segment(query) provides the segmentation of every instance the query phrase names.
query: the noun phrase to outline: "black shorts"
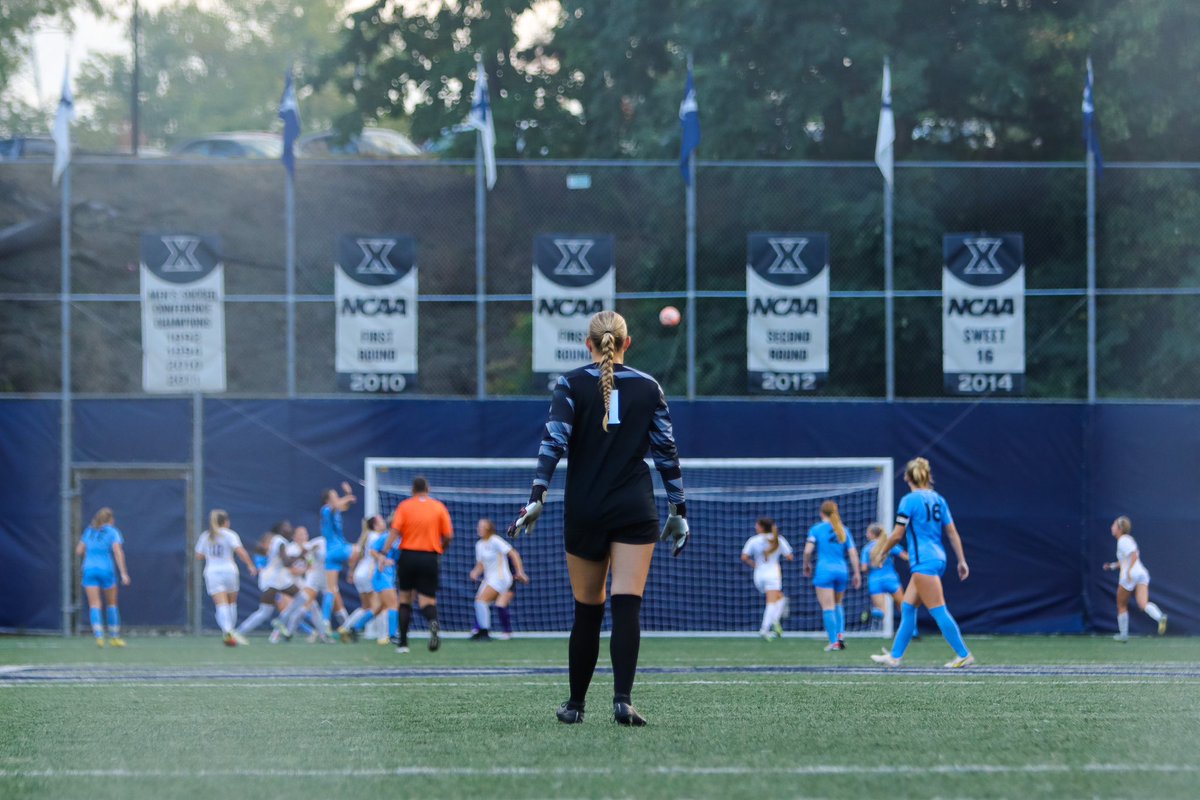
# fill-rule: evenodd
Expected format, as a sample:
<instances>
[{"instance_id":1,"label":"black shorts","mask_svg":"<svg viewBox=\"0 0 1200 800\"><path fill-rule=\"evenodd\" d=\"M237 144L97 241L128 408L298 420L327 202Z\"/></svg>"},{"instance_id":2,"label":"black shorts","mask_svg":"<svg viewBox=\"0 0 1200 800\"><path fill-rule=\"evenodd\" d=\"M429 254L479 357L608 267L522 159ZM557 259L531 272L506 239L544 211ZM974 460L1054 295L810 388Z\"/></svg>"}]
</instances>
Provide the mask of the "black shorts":
<instances>
[{"instance_id":1,"label":"black shorts","mask_svg":"<svg viewBox=\"0 0 1200 800\"><path fill-rule=\"evenodd\" d=\"M414 590L420 594L430 597L435 597L438 589L440 569L440 554L431 551L401 550L396 569L396 589L402 592Z\"/></svg>"},{"instance_id":2,"label":"black shorts","mask_svg":"<svg viewBox=\"0 0 1200 800\"><path fill-rule=\"evenodd\" d=\"M657 520L650 520L614 529L604 530L567 530L564 535L565 550L568 554L591 561L602 561L609 555L611 543L635 544L633 545L654 544L659 539L659 528Z\"/></svg>"}]
</instances>

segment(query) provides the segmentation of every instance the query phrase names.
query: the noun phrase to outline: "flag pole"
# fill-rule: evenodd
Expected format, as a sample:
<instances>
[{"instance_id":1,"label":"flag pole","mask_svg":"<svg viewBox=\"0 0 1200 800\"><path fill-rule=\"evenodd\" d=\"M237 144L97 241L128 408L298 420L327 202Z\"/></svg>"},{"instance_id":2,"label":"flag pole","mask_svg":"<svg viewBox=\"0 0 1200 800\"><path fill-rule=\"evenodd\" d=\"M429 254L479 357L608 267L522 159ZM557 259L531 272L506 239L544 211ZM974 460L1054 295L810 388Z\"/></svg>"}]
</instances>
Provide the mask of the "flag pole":
<instances>
[{"instance_id":1,"label":"flag pole","mask_svg":"<svg viewBox=\"0 0 1200 800\"><path fill-rule=\"evenodd\" d=\"M72 503L73 420L71 386L72 333L70 307L71 275L71 209L70 205L72 168L69 161L62 175L61 192L60 248L61 274L60 305L61 309L60 332L61 338L60 355L61 389L60 412L60 595L62 636L71 637L73 606L72 596L73 538L71 513Z\"/></svg>"},{"instance_id":2,"label":"flag pole","mask_svg":"<svg viewBox=\"0 0 1200 800\"><path fill-rule=\"evenodd\" d=\"M289 399L294 398L296 394L296 312L295 215L294 175L290 169L285 174L285 226L286 248L285 261L286 283L286 319L287 391Z\"/></svg>"},{"instance_id":3,"label":"flag pole","mask_svg":"<svg viewBox=\"0 0 1200 800\"><path fill-rule=\"evenodd\" d=\"M1097 319L1096 296L1097 284L1096 257L1096 193L1095 156L1090 147L1087 153L1086 215L1087 219L1087 382L1087 396L1089 405L1097 401Z\"/></svg>"},{"instance_id":4,"label":"flag pole","mask_svg":"<svg viewBox=\"0 0 1200 800\"><path fill-rule=\"evenodd\" d=\"M476 221L475 240L476 262L476 355L477 399L486 398L486 358L487 354L486 337L486 208L485 169L482 139L482 132L476 133L475 173L475 215Z\"/></svg>"},{"instance_id":5,"label":"flag pole","mask_svg":"<svg viewBox=\"0 0 1200 800\"><path fill-rule=\"evenodd\" d=\"M892 182L884 180L884 214L885 300L885 350L886 372L886 399L889 403L895 400L895 337L894 314L894 190Z\"/></svg>"},{"instance_id":6,"label":"flag pole","mask_svg":"<svg viewBox=\"0 0 1200 800\"><path fill-rule=\"evenodd\" d=\"M688 179L686 189L686 294L687 336L686 349L687 371L687 396L690 401L696 398L696 343L697 323L696 300L697 281L696 254L696 157L694 148L688 155ZM690 76L693 70L693 55L689 53L687 63L688 72Z\"/></svg>"}]
</instances>

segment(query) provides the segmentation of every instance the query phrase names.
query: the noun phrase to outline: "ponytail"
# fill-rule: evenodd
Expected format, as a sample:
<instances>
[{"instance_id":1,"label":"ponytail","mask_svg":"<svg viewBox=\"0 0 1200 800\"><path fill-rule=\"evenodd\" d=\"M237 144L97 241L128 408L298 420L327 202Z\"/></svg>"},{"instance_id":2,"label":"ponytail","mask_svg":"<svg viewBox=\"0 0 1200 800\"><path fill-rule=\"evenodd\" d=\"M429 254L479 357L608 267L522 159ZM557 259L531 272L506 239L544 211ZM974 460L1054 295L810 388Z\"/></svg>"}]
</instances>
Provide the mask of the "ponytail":
<instances>
[{"instance_id":1,"label":"ponytail","mask_svg":"<svg viewBox=\"0 0 1200 800\"><path fill-rule=\"evenodd\" d=\"M930 464L928 460L922 457L917 457L908 462L905 469L904 477L907 482L917 488L927 488L931 487L933 482Z\"/></svg>"},{"instance_id":2,"label":"ponytail","mask_svg":"<svg viewBox=\"0 0 1200 800\"><path fill-rule=\"evenodd\" d=\"M778 529L773 519L764 517L757 520L757 527L765 534L769 534L770 543L765 552L766 557L773 554L780 548L780 537Z\"/></svg>"},{"instance_id":3,"label":"ponytail","mask_svg":"<svg viewBox=\"0 0 1200 800\"><path fill-rule=\"evenodd\" d=\"M614 373L613 366L618 350L623 349L628 338L627 324L622 316L613 311L602 311L592 316L589 322L588 336L594 352L598 353L600 357L598 364L600 375L599 386L604 402L604 415L602 419L602 427L607 433L610 411L611 397L614 387Z\"/></svg>"},{"instance_id":4,"label":"ponytail","mask_svg":"<svg viewBox=\"0 0 1200 800\"><path fill-rule=\"evenodd\" d=\"M110 507L102 507L95 514L91 523L91 528L98 531L103 527L113 522L113 513Z\"/></svg>"},{"instance_id":5,"label":"ponytail","mask_svg":"<svg viewBox=\"0 0 1200 800\"><path fill-rule=\"evenodd\" d=\"M847 538L846 530L842 521L837 503L832 500L825 500L820 507L820 512L823 516L827 517L832 525L836 535L838 543L845 543Z\"/></svg>"},{"instance_id":6,"label":"ponytail","mask_svg":"<svg viewBox=\"0 0 1200 800\"><path fill-rule=\"evenodd\" d=\"M211 536L216 537L219 533L221 528L227 526L229 522L229 516L226 511L219 509L213 509L210 513L210 518L208 530Z\"/></svg>"}]
</instances>

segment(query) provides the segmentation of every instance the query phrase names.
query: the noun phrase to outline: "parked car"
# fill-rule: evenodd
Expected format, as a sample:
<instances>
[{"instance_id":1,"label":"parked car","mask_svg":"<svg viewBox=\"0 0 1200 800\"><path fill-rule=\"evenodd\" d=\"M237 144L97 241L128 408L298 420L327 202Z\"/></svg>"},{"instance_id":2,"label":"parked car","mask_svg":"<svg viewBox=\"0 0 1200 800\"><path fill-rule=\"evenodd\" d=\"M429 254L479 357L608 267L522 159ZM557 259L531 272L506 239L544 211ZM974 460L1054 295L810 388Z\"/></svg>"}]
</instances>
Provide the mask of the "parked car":
<instances>
[{"instance_id":1,"label":"parked car","mask_svg":"<svg viewBox=\"0 0 1200 800\"><path fill-rule=\"evenodd\" d=\"M55 152L55 143L51 137L32 136L28 137L16 137L4 139L0 139L0 161L18 160L26 158L34 158L53 157Z\"/></svg>"},{"instance_id":2,"label":"parked car","mask_svg":"<svg viewBox=\"0 0 1200 800\"><path fill-rule=\"evenodd\" d=\"M360 134L347 138L333 131L327 131L302 137L297 141L297 155L306 158L353 157L368 158L408 158L426 155L408 136L394 130L366 127Z\"/></svg>"},{"instance_id":3,"label":"parked car","mask_svg":"<svg viewBox=\"0 0 1200 800\"><path fill-rule=\"evenodd\" d=\"M263 132L231 132L211 134L187 141L173 148L171 152L173 156L237 159L246 158L279 158L282 153L282 139L278 134Z\"/></svg>"}]
</instances>

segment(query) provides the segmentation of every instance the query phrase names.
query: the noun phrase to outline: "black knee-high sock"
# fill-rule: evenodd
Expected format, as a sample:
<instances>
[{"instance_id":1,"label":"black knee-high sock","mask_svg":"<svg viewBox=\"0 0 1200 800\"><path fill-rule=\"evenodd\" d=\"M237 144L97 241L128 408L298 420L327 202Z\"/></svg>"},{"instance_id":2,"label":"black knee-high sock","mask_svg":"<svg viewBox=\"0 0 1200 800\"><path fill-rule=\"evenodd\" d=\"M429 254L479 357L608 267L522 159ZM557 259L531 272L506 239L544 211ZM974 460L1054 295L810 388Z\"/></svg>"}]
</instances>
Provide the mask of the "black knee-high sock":
<instances>
[{"instance_id":1,"label":"black knee-high sock","mask_svg":"<svg viewBox=\"0 0 1200 800\"><path fill-rule=\"evenodd\" d=\"M409 627L410 627L412 614L412 606L408 603L399 604L399 637L401 643L407 643Z\"/></svg>"},{"instance_id":2,"label":"black knee-high sock","mask_svg":"<svg viewBox=\"0 0 1200 800\"><path fill-rule=\"evenodd\" d=\"M425 606L421 610L421 612L426 621L431 623L437 620L438 616L437 605L435 604Z\"/></svg>"},{"instance_id":3,"label":"black knee-high sock","mask_svg":"<svg viewBox=\"0 0 1200 800\"><path fill-rule=\"evenodd\" d=\"M611 599L612 605L612 629L610 643L610 651L613 668L614 682L614 702L622 702L629 703L640 649L640 610L642 598L636 595L614 594Z\"/></svg>"},{"instance_id":4,"label":"black knee-high sock","mask_svg":"<svg viewBox=\"0 0 1200 800\"><path fill-rule=\"evenodd\" d=\"M570 703L582 708L597 663L599 651L599 638L604 615L604 604L592 605L576 601L574 621L569 641L569 667Z\"/></svg>"}]
</instances>

